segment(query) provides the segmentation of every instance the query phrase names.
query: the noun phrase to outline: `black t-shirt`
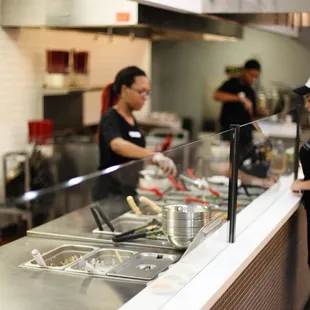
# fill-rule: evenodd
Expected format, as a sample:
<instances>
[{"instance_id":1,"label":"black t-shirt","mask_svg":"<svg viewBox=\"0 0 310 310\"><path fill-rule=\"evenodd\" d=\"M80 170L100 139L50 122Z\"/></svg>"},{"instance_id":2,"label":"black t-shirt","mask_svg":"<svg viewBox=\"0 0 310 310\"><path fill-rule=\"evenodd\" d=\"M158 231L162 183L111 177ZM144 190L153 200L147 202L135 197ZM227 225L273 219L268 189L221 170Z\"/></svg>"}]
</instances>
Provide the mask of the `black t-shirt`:
<instances>
[{"instance_id":1,"label":"black t-shirt","mask_svg":"<svg viewBox=\"0 0 310 310\"><path fill-rule=\"evenodd\" d=\"M123 164L135 159L133 158L128 158L117 154L111 149L110 144L111 141L116 138L121 138L134 144L141 147L145 147L145 139L135 119L135 123L134 126L131 126L115 109L111 108L105 112L101 119L99 130L99 140L100 160L100 164L99 168L100 170L116 165Z\"/></svg>"},{"instance_id":2,"label":"black t-shirt","mask_svg":"<svg viewBox=\"0 0 310 310\"><path fill-rule=\"evenodd\" d=\"M309 140L301 147L299 155L304 175L304 180L308 181L309 179L310 181L310 140ZM305 206L308 208L310 208L310 191L305 191L304 194L303 199L304 197Z\"/></svg>"},{"instance_id":3,"label":"black t-shirt","mask_svg":"<svg viewBox=\"0 0 310 310\"><path fill-rule=\"evenodd\" d=\"M251 116L245 108L242 102L223 102L223 104L220 118L220 122L223 130L228 130L231 124L240 124L240 125L251 122ZM253 109L254 115L256 110L256 98L255 93L251 86L247 85L241 84L239 78L231 78L222 85L218 90L224 92L233 94L237 94L241 92L244 92L246 96L253 104Z\"/></svg>"}]
</instances>

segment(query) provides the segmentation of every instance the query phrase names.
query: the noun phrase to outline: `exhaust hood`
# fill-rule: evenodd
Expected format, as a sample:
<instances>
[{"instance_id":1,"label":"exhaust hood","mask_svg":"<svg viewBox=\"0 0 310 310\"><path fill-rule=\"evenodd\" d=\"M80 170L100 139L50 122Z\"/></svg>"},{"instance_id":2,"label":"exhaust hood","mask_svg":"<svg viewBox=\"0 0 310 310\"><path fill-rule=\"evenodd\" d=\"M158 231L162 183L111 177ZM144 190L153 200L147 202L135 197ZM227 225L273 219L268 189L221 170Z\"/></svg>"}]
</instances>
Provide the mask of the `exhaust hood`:
<instances>
[{"instance_id":1,"label":"exhaust hood","mask_svg":"<svg viewBox=\"0 0 310 310\"><path fill-rule=\"evenodd\" d=\"M82 31L103 33L119 35L128 35L134 37L148 38L154 40L161 40L166 39L175 40L237 40L242 38L243 30L241 25L235 22L228 21L215 17L171 11L160 8L148 6L131 1L123 0L56 0L52 1L44 0L2 0L2 15L0 19L2 27L46 27L62 29L74 29Z\"/></svg>"},{"instance_id":2,"label":"exhaust hood","mask_svg":"<svg viewBox=\"0 0 310 310\"><path fill-rule=\"evenodd\" d=\"M202 14L213 14L221 18L229 19L242 24L251 26L265 30L275 32L294 37L298 37L299 35L300 28L306 27L310 27L310 0L272 0L274 1L266 0L202 0Z\"/></svg>"},{"instance_id":3,"label":"exhaust hood","mask_svg":"<svg viewBox=\"0 0 310 310\"><path fill-rule=\"evenodd\" d=\"M221 14L226 13L237 14L260 13L287 13L306 12L310 12L310 1L306 0L242 0L202 0L202 13L209 14Z\"/></svg>"},{"instance_id":4,"label":"exhaust hood","mask_svg":"<svg viewBox=\"0 0 310 310\"><path fill-rule=\"evenodd\" d=\"M272 13L260 13L258 14L216 14L217 17L236 22L245 26L249 26L267 31L269 31L296 38L299 38L302 28L306 29L310 27L310 13L282 13L278 14Z\"/></svg>"},{"instance_id":5,"label":"exhaust hood","mask_svg":"<svg viewBox=\"0 0 310 310\"><path fill-rule=\"evenodd\" d=\"M267 25L265 26L271 25L284 26L294 28L310 27L310 13L263 13L257 14L217 14L216 16L234 21L241 24L252 24Z\"/></svg>"}]
</instances>

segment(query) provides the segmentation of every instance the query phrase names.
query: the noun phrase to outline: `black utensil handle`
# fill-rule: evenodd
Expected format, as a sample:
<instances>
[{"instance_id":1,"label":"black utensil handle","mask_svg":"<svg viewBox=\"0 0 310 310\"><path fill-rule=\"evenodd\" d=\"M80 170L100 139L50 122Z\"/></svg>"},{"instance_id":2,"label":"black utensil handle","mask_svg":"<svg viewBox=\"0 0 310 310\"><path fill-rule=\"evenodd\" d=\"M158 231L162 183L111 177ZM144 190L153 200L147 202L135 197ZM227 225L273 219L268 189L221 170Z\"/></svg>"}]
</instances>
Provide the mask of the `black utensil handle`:
<instances>
[{"instance_id":1,"label":"black utensil handle","mask_svg":"<svg viewBox=\"0 0 310 310\"><path fill-rule=\"evenodd\" d=\"M100 231L103 231L103 229L97 214L93 207L90 208L90 209L95 221L97 226Z\"/></svg>"},{"instance_id":2,"label":"black utensil handle","mask_svg":"<svg viewBox=\"0 0 310 310\"><path fill-rule=\"evenodd\" d=\"M248 187L246 185L242 184L243 190L244 188L245 194L249 197L251 197L251 195L248 190Z\"/></svg>"},{"instance_id":3,"label":"black utensil handle","mask_svg":"<svg viewBox=\"0 0 310 310\"><path fill-rule=\"evenodd\" d=\"M99 206L95 206L97 207L93 207L96 209L100 216L107 225L112 232L116 231L115 230L114 226L111 223L104 213L104 211L103 213Z\"/></svg>"},{"instance_id":4,"label":"black utensil handle","mask_svg":"<svg viewBox=\"0 0 310 310\"><path fill-rule=\"evenodd\" d=\"M148 224L146 225L145 225L141 227L134 229L132 229L126 232L119 234L113 237L116 239L118 239L124 237L128 235L131 235L141 230L145 229L150 225Z\"/></svg>"},{"instance_id":5,"label":"black utensil handle","mask_svg":"<svg viewBox=\"0 0 310 310\"><path fill-rule=\"evenodd\" d=\"M112 238L113 242L123 242L137 239L142 238L146 238L147 234L148 233L142 233L140 234L134 234L123 236L124 237L114 238L117 236L115 236Z\"/></svg>"}]
</instances>

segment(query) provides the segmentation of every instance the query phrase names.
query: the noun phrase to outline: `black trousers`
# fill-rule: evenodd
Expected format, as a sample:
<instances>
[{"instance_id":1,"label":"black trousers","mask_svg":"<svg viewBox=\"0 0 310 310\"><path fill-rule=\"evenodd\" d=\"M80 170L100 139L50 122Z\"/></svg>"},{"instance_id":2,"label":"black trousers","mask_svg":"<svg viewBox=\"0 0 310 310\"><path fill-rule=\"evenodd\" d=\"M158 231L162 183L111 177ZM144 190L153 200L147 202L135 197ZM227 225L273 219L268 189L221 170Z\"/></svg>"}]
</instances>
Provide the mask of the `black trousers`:
<instances>
[{"instance_id":1,"label":"black trousers","mask_svg":"<svg viewBox=\"0 0 310 310\"><path fill-rule=\"evenodd\" d=\"M306 209L307 223L307 238L308 254L308 265L310 269L310 205L306 203L305 202L304 200L305 211Z\"/></svg>"}]
</instances>

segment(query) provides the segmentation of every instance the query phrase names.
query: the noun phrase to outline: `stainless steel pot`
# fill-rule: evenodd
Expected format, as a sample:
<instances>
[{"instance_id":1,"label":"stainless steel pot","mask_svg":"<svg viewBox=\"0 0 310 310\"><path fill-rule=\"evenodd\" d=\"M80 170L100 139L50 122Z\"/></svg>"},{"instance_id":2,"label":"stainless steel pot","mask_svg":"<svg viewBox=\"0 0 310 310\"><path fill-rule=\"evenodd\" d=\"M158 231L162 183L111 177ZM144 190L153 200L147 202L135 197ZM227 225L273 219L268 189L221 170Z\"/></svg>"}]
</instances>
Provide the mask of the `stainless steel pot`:
<instances>
[{"instance_id":1,"label":"stainless steel pot","mask_svg":"<svg viewBox=\"0 0 310 310\"><path fill-rule=\"evenodd\" d=\"M207 206L178 204L172 205L164 206L162 210L162 219L163 231L167 237L172 246L178 249L186 249L198 233L202 227L206 225L210 221L211 217L209 209Z\"/></svg>"}]
</instances>

